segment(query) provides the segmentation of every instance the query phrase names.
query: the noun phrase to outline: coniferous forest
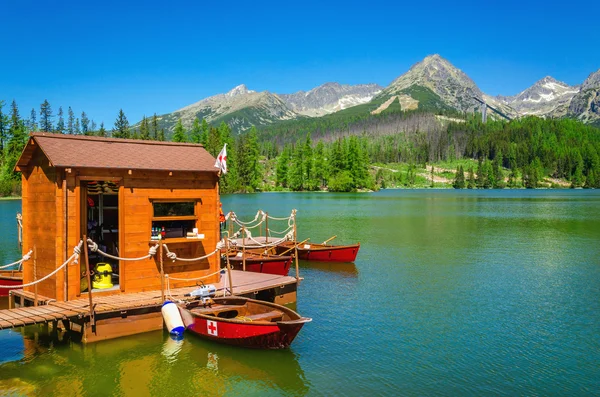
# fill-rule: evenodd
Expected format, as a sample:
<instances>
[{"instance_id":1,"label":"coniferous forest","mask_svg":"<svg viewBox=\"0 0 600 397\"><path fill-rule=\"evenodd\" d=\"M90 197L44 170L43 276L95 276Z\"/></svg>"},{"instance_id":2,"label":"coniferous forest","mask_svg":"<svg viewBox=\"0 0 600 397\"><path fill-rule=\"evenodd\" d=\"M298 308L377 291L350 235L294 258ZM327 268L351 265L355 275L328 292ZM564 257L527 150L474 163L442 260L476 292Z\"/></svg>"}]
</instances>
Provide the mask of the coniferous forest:
<instances>
[{"instance_id":1,"label":"coniferous forest","mask_svg":"<svg viewBox=\"0 0 600 397\"><path fill-rule=\"evenodd\" d=\"M172 132L163 130L155 113L132 127L122 109L117 114L113 126L99 125L84 112L76 116L72 109L60 107L55 111L46 99L38 109L32 109L25 117L14 100L10 105L0 100L0 195L20 196L20 175L13 170L31 131L89 135L134 139L200 143L214 156L227 144L229 173L222 176L220 187L223 193L275 190L308 191L326 190L340 192L396 187L513 188L562 187L600 188L600 129L569 119L544 119L529 117L508 122L491 120L484 124L478 115L449 114L441 120L439 115L418 111L406 112L398 111L375 116L353 114L345 119L340 116L287 122L258 130L254 128L235 135L227 124L211 125L205 120L196 119L188 130L179 119Z\"/></svg>"}]
</instances>

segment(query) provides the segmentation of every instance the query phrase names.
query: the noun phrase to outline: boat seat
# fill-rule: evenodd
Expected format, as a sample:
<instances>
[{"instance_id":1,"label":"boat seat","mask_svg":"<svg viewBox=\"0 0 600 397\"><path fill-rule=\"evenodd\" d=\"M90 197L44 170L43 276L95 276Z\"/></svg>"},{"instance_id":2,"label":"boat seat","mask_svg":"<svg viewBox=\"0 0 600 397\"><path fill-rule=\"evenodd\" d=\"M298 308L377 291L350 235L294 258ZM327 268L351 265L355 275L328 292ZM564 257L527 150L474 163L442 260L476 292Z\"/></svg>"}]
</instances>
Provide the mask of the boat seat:
<instances>
[{"instance_id":1,"label":"boat seat","mask_svg":"<svg viewBox=\"0 0 600 397\"><path fill-rule=\"evenodd\" d=\"M245 318L247 318L253 321L278 321L282 319L284 314L280 311L271 311L269 312L261 313L245 316Z\"/></svg>"},{"instance_id":2,"label":"boat seat","mask_svg":"<svg viewBox=\"0 0 600 397\"><path fill-rule=\"evenodd\" d=\"M241 312L247 307L244 305L215 305L211 307L198 307L191 310L197 313L208 315L217 315L221 312L226 312L234 310L239 311L237 312Z\"/></svg>"}]
</instances>

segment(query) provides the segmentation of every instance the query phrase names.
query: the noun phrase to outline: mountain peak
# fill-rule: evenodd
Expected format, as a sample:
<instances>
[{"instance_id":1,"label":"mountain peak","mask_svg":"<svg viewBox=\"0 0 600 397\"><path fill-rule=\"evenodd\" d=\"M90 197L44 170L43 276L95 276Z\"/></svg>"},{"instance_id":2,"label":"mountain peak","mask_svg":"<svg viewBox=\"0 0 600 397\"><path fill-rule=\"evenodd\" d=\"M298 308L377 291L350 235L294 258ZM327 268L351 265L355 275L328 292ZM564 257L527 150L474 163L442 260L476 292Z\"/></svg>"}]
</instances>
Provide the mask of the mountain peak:
<instances>
[{"instance_id":1,"label":"mountain peak","mask_svg":"<svg viewBox=\"0 0 600 397\"><path fill-rule=\"evenodd\" d=\"M242 84L235 87L224 95L230 97L234 97L239 95L243 95L251 93L253 93L256 91L249 90L245 84Z\"/></svg>"}]
</instances>

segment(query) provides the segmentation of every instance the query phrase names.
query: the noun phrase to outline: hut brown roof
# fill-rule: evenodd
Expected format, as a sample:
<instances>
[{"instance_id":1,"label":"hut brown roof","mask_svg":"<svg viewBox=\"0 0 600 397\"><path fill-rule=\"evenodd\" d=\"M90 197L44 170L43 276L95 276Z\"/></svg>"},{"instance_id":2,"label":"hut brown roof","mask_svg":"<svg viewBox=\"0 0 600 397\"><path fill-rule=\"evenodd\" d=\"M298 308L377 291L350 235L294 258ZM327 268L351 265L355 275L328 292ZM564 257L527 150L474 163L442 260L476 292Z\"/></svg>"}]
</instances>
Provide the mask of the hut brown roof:
<instances>
[{"instance_id":1,"label":"hut brown roof","mask_svg":"<svg viewBox=\"0 0 600 397\"><path fill-rule=\"evenodd\" d=\"M202 145L197 144L121 139L46 133L32 133L29 141L16 165L18 169L27 166L33 155L35 149L38 145L54 167L131 169L144 170L189 171L219 172L214 166L215 160L205 149Z\"/></svg>"}]
</instances>

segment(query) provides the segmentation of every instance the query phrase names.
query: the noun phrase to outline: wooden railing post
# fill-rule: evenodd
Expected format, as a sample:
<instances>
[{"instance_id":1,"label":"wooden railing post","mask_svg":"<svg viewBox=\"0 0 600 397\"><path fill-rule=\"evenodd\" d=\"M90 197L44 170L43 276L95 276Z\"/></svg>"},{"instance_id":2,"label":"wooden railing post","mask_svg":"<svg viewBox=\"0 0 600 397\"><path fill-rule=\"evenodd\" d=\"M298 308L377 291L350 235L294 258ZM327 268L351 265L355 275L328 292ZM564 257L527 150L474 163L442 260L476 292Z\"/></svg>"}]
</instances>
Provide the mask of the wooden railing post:
<instances>
[{"instance_id":1,"label":"wooden railing post","mask_svg":"<svg viewBox=\"0 0 600 397\"><path fill-rule=\"evenodd\" d=\"M229 259L229 238L227 238L226 243L226 262L228 277L230 291L230 295L233 295L233 287L231 271L231 267Z\"/></svg>"},{"instance_id":2,"label":"wooden railing post","mask_svg":"<svg viewBox=\"0 0 600 397\"><path fill-rule=\"evenodd\" d=\"M89 302L90 322L91 327L94 334L96 334L96 329L94 309L92 297L92 283L89 265L88 249L87 242L87 236L85 233L83 236L83 243L81 252L84 260L83 261L85 266L86 272L86 276L88 284L88 298Z\"/></svg>"},{"instance_id":3,"label":"wooden railing post","mask_svg":"<svg viewBox=\"0 0 600 397\"><path fill-rule=\"evenodd\" d=\"M34 243L33 250L33 276L34 282L37 281L37 251L36 246ZM34 286L34 306L38 306L38 285L37 282Z\"/></svg>"},{"instance_id":4,"label":"wooden railing post","mask_svg":"<svg viewBox=\"0 0 600 397\"><path fill-rule=\"evenodd\" d=\"M161 239L159 242L159 262L160 266L161 282L161 297L163 304L165 301L164 280L164 270L163 249L163 243Z\"/></svg>"},{"instance_id":5,"label":"wooden railing post","mask_svg":"<svg viewBox=\"0 0 600 397\"><path fill-rule=\"evenodd\" d=\"M296 215L296 209L294 209L293 212L293 220L294 224L293 229L293 238L295 246L295 258L296 276L297 284L299 281L299 268L298 251L297 236Z\"/></svg>"},{"instance_id":6,"label":"wooden railing post","mask_svg":"<svg viewBox=\"0 0 600 397\"><path fill-rule=\"evenodd\" d=\"M242 228L243 238L243 245L242 250L243 256L242 261L243 267L243 271L246 271L246 231L245 227Z\"/></svg>"},{"instance_id":7,"label":"wooden railing post","mask_svg":"<svg viewBox=\"0 0 600 397\"><path fill-rule=\"evenodd\" d=\"M268 212L265 212L265 225L266 223L265 230L266 228L265 237L266 235L265 243L268 244L269 231L268 226Z\"/></svg>"}]
</instances>

